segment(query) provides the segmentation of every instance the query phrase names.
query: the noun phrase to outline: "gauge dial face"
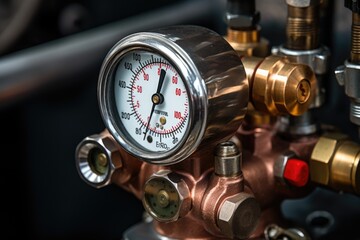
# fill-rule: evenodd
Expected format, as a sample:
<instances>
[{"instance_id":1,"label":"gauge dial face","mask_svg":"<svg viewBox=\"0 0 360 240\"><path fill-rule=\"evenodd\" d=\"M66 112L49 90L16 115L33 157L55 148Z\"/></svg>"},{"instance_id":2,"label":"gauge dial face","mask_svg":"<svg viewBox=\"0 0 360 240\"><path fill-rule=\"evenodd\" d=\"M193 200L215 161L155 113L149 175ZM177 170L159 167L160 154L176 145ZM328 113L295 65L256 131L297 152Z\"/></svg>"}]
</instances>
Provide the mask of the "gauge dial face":
<instances>
[{"instance_id":1,"label":"gauge dial face","mask_svg":"<svg viewBox=\"0 0 360 240\"><path fill-rule=\"evenodd\" d=\"M183 79L176 69L168 60L153 52L142 50L133 50L126 53L120 60L115 70L114 79L114 93L115 107L118 114L118 119L122 133L127 140L141 148L148 151L161 153L173 150L181 143L185 135L189 122L189 107L188 94Z\"/></svg>"}]
</instances>

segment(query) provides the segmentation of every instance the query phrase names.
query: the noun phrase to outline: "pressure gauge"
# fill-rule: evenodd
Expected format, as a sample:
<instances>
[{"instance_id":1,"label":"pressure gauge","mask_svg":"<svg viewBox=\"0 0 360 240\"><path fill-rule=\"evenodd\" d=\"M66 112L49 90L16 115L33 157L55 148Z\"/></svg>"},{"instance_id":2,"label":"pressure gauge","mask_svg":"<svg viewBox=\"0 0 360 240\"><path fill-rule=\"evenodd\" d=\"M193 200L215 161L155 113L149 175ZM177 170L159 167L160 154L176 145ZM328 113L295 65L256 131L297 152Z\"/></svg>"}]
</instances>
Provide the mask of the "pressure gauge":
<instances>
[{"instance_id":1,"label":"pressure gauge","mask_svg":"<svg viewBox=\"0 0 360 240\"><path fill-rule=\"evenodd\" d=\"M160 29L153 32L144 32L133 34L119 41L110 51L104 61L99 77L98 94L101 113L108 130L123 148L135 156L151 163L164 165L176 163L188 157L204 144L214 145L234 134L243 119L248 101L248 86L244 69L238 55L221 36L206 28L191 26L179 26Z\"/></svg>"}]
</instances>

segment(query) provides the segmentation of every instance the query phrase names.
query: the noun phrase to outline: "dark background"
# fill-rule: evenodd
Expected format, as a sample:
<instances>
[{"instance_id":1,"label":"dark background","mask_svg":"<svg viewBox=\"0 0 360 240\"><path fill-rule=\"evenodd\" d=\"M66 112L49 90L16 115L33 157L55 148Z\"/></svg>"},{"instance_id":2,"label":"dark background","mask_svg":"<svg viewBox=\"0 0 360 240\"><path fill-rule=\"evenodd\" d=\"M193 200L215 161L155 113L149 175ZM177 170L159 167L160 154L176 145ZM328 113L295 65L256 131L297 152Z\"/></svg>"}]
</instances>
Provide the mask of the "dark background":
<instances>
[{"instance_id":1,"label":"dark background","mask_svg":"<svg viewBox=\"0 0 360 240\"><path fill-rule=\"evenodd\" d=\"M140 201L115 185L98 190L92 188L82 181L76 172L74 155L76 146L84 137L102 131L104 127L98 110L96 90L98 73L102 59L110 48L121 36L110 41L100 41L105 27L108 31L122 31L121 27L131 28L132 24L141 24L148 19L146 14L162 9L172 9L175 23L202 25L213 29L221 34L225 34L225 25L222 20L222 13L225 1L139 0L126 1L114 0L34 0L35 7L30 17L23 21L21 26L12 28L15 37L0 44L0 158L2 172L1 195L3 200L0 208L2 220L6 223L0 227L2 239L13 239L22 236L33 239L120 239L123 231L141 220L143 210ZM308 229L316 239L360 239L356 228L360 223L360 203L358 198L349 194L340 194L320 188L307 198L295 201L287 201L283 206L284 216ZM331 70L343 63L349 54L351 14L349 10L342 7L342 1L331 1L322 23L322 40L332 51ZM26 72L21 77L3 74L12 66L17 66L15 73L21 72L22 67L31 63L31 58L25 58L50 49L56 49L76 41L80 38L87 39L96 36L100 38L98 44L105 48L76 56L78 63L69 68L64 62L54 60L61 51L47 56L39 67ZM327 80L328 96L326 105L317 111L318 120L323 123L334 125L355 139L357 130L348 120L348 100L331 73ZM273 46L283 43L286 12L284 1L280 0L273 1L257 0L262 16L261 24L263 36L269 39ZM27 0L0 0L0 37L10 25L10 19L21 18L20 7ZM206 14L201 15L192 13L175 11L177 4L185 4L190 2L201 3L200 9L208 9ZM320 210L333 216L334 222L326 218L313 222L306 220L313 213ZM18 79L22 80L15 89L20 91L2 91L6 86L3 82L17 83ZM163 18L162 14L154 14L153 18ZM131 21L121 25L130 17ZM27 59L23 64L20 59Z\"/></svg>"}]
</instances>

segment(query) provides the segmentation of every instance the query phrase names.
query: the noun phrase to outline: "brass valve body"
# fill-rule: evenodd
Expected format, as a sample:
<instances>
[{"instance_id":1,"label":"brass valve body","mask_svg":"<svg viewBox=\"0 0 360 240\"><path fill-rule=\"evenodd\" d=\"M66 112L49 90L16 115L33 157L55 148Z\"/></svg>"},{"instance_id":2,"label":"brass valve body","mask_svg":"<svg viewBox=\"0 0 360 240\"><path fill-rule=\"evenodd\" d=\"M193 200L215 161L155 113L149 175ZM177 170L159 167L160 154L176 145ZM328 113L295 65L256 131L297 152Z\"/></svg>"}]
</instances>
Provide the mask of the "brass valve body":
<instances>
[{"instance_id":1,"label":"brass valve body","mask_svg":"<svg viewBox=\"0 0 360 240\"><path fill-rule=\"evenodd\" d=\"M312 153L310 163L310 168L311 180L319 184L327 186L334 189L360 194L360 146L353 142L349 141L345 135L332 133L333 134L328 134L321 137L315 146Z\"/></svg>"},{"instance_id":2,"label":"brass valve body","mask_svg":"<svg viewBox=\"0 0 360 240\"><path fill-rule=\"evenodd\" d=\"M275 56L270 56L264 59L249 57L243 57L242 60L249 82L252 102L256 110L269 113L273 115L278 115L289 114L295 116L299 116L307 110L315 95L316 87L316 82L315 75L311 69L307 65L291 63L283 57Z\"/></svg>"}]
</instances>

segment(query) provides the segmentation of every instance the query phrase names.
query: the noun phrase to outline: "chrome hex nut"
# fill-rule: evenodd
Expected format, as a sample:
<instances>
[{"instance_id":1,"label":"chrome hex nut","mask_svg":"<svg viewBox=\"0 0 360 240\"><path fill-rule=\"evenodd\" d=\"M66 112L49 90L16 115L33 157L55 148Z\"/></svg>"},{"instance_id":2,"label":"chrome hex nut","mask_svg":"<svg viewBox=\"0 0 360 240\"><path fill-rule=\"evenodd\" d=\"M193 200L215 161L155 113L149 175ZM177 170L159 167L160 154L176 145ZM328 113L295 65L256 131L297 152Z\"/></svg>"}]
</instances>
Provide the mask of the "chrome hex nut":
<instances>
[{"instance_id":1,"label":"chrome hex nut","mask_svg":"<svg viewBox=\"0 0 360 240\"><path fill-rule=\"evenodd\" d=\"M116 144L114 140L109 136L98 134L87 137L79 143L76 149L76 155L75 153L77 171L82 179L91 186L96 188L100 188L109 185L111 182L111 178L115 170L122 166L121 156Z\"/></svg>"}]
</instances>

